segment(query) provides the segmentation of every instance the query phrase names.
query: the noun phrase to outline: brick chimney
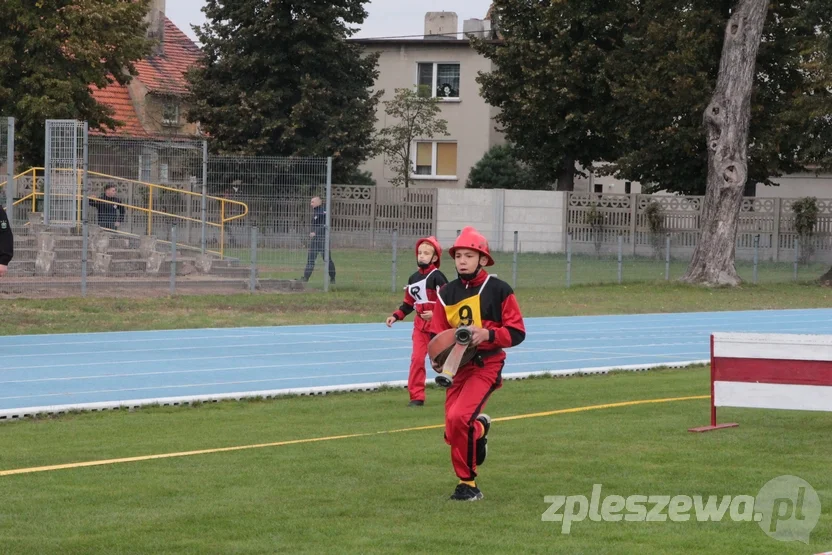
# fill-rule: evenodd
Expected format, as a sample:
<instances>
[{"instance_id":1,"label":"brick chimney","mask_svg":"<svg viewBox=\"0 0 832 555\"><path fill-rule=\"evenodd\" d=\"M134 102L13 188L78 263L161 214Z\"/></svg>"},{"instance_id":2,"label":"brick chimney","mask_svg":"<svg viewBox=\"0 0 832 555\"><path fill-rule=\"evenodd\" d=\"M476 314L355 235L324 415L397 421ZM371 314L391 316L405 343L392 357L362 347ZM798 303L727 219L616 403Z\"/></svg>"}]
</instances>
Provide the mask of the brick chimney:
<instances>
[{"instance_id":1,"label":"brick chimney","mask_svg":"<svg viewBox=\"0 0 832 555\"><path fill-rule=\"evenodd\" d=\"M150 7L147 15L144 20L148 22L147 37L158 42L154 48L153 54L160 55L164 53L165 16L166 4L166 0L151 0Z\"/></svg>"}]
</instances>

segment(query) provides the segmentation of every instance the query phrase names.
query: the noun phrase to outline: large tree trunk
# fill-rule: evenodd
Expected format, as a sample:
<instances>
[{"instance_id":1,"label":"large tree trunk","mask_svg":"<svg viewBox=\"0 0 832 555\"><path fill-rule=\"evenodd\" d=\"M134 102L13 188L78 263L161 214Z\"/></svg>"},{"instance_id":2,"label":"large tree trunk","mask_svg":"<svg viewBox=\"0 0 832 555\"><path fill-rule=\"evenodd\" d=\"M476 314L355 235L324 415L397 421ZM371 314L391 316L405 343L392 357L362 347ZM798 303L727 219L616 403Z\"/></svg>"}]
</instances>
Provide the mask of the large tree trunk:
<instances>
[{"instance_id":1,"label":"large tree trunk","mask_svg":"<svg viewBox=\"0 0 832 555\"><path fill-rule=\"evenodd\" d=\"M768 0L738 0L727 25L716 87L711 102L705 111L703 119L707 129L708 163L708 179L699 240L690 264L681 281L711 285L738 285L741 281L735 269L735 246L739 213L747 177L747 147L750 119L750 105L756 59L768 6Z\"/></svg>"},{"instance_id":2,"label":"large tree trunk","mask_svg":"<svg viewBox=\"0 0 832 555\"><path fill-rule=\"evenodd\" d=\"M556 191L575 191L575 159L570 156L565 156L560 163L560 170L558 173L558 181Z\"/></svg>"},{"instance_id":3,"label":"large tree trunk","mask_svg":"<svg viewBox=\"0 0 832 555\"><path fill-rule=\"evenodd\" d=\"M575 161L573 157L567 156L562 161L557 183L556 191L573 191L574 189Z\"/></svg>"}]
</instances>

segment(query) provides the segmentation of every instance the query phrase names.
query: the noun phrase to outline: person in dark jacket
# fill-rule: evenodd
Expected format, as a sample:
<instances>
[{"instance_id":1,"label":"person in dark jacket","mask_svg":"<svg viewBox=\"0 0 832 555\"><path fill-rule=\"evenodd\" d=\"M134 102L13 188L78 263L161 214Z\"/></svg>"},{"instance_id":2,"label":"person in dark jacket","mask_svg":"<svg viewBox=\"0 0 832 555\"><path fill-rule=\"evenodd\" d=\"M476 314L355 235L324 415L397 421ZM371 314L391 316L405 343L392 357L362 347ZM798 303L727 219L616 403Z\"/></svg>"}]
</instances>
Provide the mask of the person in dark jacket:
<instances>
[{"instance_id":1,"label":"person in dark jacket","mask_svg":"<svg viewBox=\"0 0 832 555\"><path fill-rule=\"evenodd\" d=\"M104 189L104 200L93 197L89 199L89 205L95 207L98 212L98 225L108 229L115 230L119 228L123 222L125 217L125 209L121 200L116 195L116 189L115 185L111 184Z\"/></svg>"},{"instance_id":2,"label":"person in dark jacket","mask_svg":"<svg viewBox=\"0 0 832 555\"><path fill-rule=\"evenodd\" d=\"M310 233L310 242L307 262L302 281L307 282L312 274L318 254L325 259L326 215L326 208L322 205L322 201L320 197L316 196L311 199L311 205L313 209L312 219ZM329 269L330 283L335 283L336 271L335 266L330 251L329 262Z\"/></svg>"},{"instance_id":3,"label":"person in dark jacket","mask_svg":"<svg viewBox=\"0 0 832 555\"><path fill-rule=\"evenodd\" d=\"M14 254L13 248L14 244L14 239L12 229L6 213L0 205L0 278L6 274L8 266L12 259Z\"/></svg>"}]
</instances>

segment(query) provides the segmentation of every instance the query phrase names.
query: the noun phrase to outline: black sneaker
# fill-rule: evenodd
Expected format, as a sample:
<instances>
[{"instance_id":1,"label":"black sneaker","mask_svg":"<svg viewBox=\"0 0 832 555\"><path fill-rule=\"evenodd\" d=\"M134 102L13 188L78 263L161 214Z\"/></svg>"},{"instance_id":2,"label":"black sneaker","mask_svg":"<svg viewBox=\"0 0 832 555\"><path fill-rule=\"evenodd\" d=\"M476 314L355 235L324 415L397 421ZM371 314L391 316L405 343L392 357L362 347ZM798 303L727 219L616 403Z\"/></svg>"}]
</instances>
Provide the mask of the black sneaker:
<instances>
[{"instance_id":1,"label":"black sneaker","mask_svg":"<svg viewBox=\"0 0 832 555\"><path fill-rule=\"evenodd\" d=\"M483 493L475 486L471 486L467 484L461 483L457 485L454 493L450 497L451 500L466 501L475 501L483 499Z\"/></svg>"},{"instance_id":2,"label":"black sneaker","mask_svg":"<svg viewBox=\"0 0 832 555\"><path fill-rule=\"evenodd\" d=\"M408 407L421 407L424 405L424 401L420 400L413 400L409 402Z\"/></svg>"},{"instance_id":3,"label":"black sneaker","mask_svg":"<svg viewBox=\"0 0 832 555\"><path fill-rule=\"evenodd\" d=\"M491 423L491 418L485 414L481 414L475 419L483 425L484 431L483 436L476 441L476 462L477 466L481 465L485 461L487 454L487 437Z\"/></svg>"}]
</instances>

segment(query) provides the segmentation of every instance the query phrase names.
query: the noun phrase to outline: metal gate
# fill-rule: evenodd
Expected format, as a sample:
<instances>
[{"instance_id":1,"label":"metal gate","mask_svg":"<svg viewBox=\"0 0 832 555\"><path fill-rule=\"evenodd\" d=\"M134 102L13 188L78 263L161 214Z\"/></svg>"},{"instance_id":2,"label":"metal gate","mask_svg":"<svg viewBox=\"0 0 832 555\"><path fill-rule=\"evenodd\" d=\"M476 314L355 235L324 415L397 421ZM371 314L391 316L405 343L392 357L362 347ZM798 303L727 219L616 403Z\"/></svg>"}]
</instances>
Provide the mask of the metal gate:
<instances>
[{"instance_id":1,"label":"metal gate","mask_svg":"<svg viewBox=\"0 0 832 555\"><path fill-rule=\"evenodd\" d=\"M45 224L61 226L70 226L79 224L82 211L82 201L83 169L85 165L87 153L88 123L74 120L46 120L44 203L43 208Z\"/></svg>"}]
</instances>

